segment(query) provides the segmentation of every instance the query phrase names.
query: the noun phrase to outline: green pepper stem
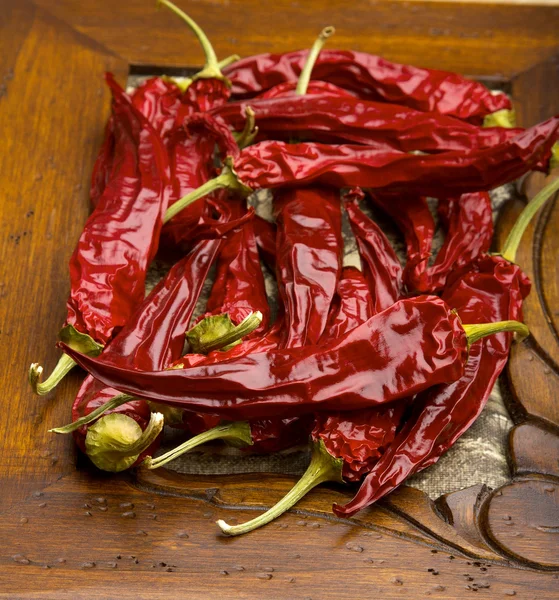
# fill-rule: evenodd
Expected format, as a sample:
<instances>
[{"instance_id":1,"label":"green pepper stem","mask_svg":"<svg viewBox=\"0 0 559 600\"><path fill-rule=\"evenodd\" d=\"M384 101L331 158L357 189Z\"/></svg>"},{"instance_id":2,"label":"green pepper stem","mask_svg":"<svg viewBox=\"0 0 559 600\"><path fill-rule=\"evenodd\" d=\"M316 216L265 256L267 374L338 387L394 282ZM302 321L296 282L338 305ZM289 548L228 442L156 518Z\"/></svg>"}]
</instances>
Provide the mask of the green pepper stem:
<instances>
[{"instance_id":1,"label":"green pepper stem","mask_svg":"<svg viewBox=\"0 0 559 600\"><path fill-rule=\"evenodd\" d=\"M157 0L157 5L161 4L167 7L184 21L196 36L204 52L206 61L203 70L196 74L192 79L194 80L202 78L214 78L226 81L226 78L222 75L217 57L212 45L204 32L198 24L188 15L169 0Z\"/></svg>"},{"instance_id":2,"label":"green pepper stem","mask_svg":"<svg viewBox=\"0 0 559 600\"><path fill-rule=\"evenodd\" d=\"M312 449L311 461L306 471L289 492L277 503L267 511L255 518L243 524L231 526L222 520L218 520L217 524L224 533L230 536L242 535L258 528L270 522L291 508L311 490L319 484L330 481L343 483L342 472L343 460L338 458L334 458L326 449L321 439L319 442L313 442Z\"/></svg>"},{"instance_id":3,"label":"green pepper stem","mask_svg":"<svg viewBox=\"0 0 559 600\"><path fill-rule=\"evenodd\" d=\"M558 177L545 187L528 203L519 216L516 221L506 240L501 252L502 257L512 263L514 263L516 258L516 254L522 237L531 220L539 210L559 189L559 177Z\"/></svg>"},{"instance_id":4,"label":"green pepper stem","mask_svg":"<svg viewBox=\"0 0 559 600\"><path fill-rule=\"evenodd\" d=\"M324 28L321 32L311 48L304 66L300 74L295 91L295 95L304 95L306 94L311 77L312 70L319 55L328 38L335 33L335 28L331 26Z\"/></svg>"},{"instance_id":5,"label":"green pepper stem","mask_svg":"<svg viewBox=\"0 0 559 600\"><path fill-rule=\"evenodd\" d=\"M258 133L258 128L255 123L255 114L253 109L248 105L245 110L246 120L243 130L239 133L233 131L233 135L240 149L244 148L249 145L252 144Z\"/></svg>"},{"instance_id":6,"label":"green pepper stem","mask_svg":"<svg viewBox=\"0 0 559 600\"><path fill-rule=\"evenodd\" d=\"M530 335L528 327L522 323L512 320L498 322L479 324L462 324L467 336L469 346L482 338L487 336L504 332L515 332L518 336L517 341L521 341Z\"/></svg>"},{"instance_id":7,"label":"green pepper stem","mask_svg":"<svg viewBox=\"0 0 559 600\"><path fill-rule=\"evenodd\" d=\"M135 397L127 394L119 394L87 415L78 419L70 424L61 427L50 429L49 432L53 432L59 434L67 434L77 430L77 429L94 421L100 417L106 412L116 408L130 401L135 399Z\"/></svg>"},{"instance_id":8,"label":"green pepper stem","mask_svg":"<svg viewBox=\"0 0 559 600\"><path fill-rule=\"evenodd\" d=\"M247 422L234 422L228 424L220 425L193 437L177 447L162 455L155 458L147 457L141 465L151 470L161 467L185 453L203 444L214 440L221 439L240 446L253 445L250 426Z\"/></svg>"},{"instance_id":9,"label":"green pepper stem","mask_svg":"<svg viewBox=\"0 0 559 600\"><path fill-rule=\"evenodd\" d=\"M184 209L197 200L209 194L218 189L227 188L234 190L245 195L252 193L251 189L241 183L231 168L225 167L219 176L208 181L198 188L180 199L167 209L162 222L166 223Z\"/></svg>"},{"instance_id":10,"label":"green pepper stem","mask_svg":"<svg viewBox=\"0 0 559 600\"><path fill-rule=\"evenodd\" d=\"M36 363L31 364L28 374L29 382L35 394L44 395L53 390L60 382L72 369L77 364L74 360L64 353L60 358L57 364L49 376L46 381L42 382L43 367Z\"/></svg>"}]
</instances>

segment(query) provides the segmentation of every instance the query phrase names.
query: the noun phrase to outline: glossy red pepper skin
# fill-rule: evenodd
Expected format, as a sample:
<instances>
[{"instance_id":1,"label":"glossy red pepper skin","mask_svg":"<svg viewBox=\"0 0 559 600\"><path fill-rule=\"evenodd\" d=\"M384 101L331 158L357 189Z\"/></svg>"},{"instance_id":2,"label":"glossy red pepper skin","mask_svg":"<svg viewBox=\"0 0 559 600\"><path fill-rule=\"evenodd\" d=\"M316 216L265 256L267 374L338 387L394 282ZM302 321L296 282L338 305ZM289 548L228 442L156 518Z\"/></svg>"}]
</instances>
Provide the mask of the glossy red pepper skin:
<instances>
[{"instance_id":1,"label":"glossy red pepper skin","mask_svg":"<svg viewBox=\"0 0 559 600\"><path fill-rule=\"evenodd\" d=\"M163 79L159 77L155 77L147 80L139 85L131 94L131 99L133 104L145 117L166 144L170 134L175 125L177 114L182 105L182 93L176 84L171 81Z\"/></svg>"},{"instance_id":2,"label":"glossy red pepper skin","mask_svg":"<svg viewBox=\"0 0 559 600\"><path fill-rule=\"evenodd\" d=\"M402 276L403 284L414 289L410 282L419 281L427 269L428 261L431 255L432 245L435 232L435 223L425 197L410 193L405 193L388 195L372 193L371 198L373 203L391 217L404 237L406 249L406 262Z\"/></svg>"},{"instance_id":3,"label":"glossy red pepper skin","mask_svg":"<svg viewBox=\"0 0 559 600\"><path fill-rule=\"evenodd\" d=\"M329 315L327 325L321 339L321 344L336 339L368 320L374 313L372 298L367 280L361 271L354 267L344 267L337 285L336 294Z\"/></svg>"},{"instance_id":4,"label":"glossy red pepper skin","mask_svg":"<svg viewBox=\"0 0 559 600\"><path fill-rule=\"evenodd\" d=\"M371 314L375 314L389 307L403 295L402 266L390 243L378 225L362 212L358 205L359 198L354 198L346 201L345 206L349 221L358 246L364 276L368 284L372 307Z\"/></svg>"},{"instance_id":5,"label":"glossy red pepper skin","mask_svg":"<svg viewBox=\"0 0 559 600\"><path fill-rule=\"evenodd\" d=\"M422 293L432 293L441 291L445 287L447 279L455 270L461 270L466 267L489 250L493 234L493 225L491 199L485 191L463 195L457 198L447 198L439 200L438 211L440 220L446 230L445 240L438 253L433 265L425 269L419 278L407 280L409 289Z\"/></svg>"},{"instance_id":6,"label":"glossy red pepper skin","mask_svg":"<svg viewBox=\"0 0 559 600\"><path fill-rule=\"evenodd\" d=\"M133 311L143 301L146 270L157 250L162 221L169 198L169 169L166 152L158 135L132 105L124 92L109 73L106 79L113 94L113 116L115 139L115 163L112 176L105 188L96 208L87 221L70 261L71 293L67 304L68 312L67 322L103 345L128 321Z\"/></svg>"},{"instance_id":7,"label":"glossy red pepper skin","mask_svg":"<svg viewBox=\"0 0 559 600\"><path fill-rule=\"evenodd\" d=\"M324 330L341 270L343 243L341 232L341 209L339 191L335 188L314 186L305 188L281 189L274 195L274 211L277 227L276 252L276 268L279 291L285 311L285 332L279 348L294 348L306 345L317 344Z\"/></svg>"},{"instance_id":8,"label":"glossy red pepper skin","mask_svg":"<svg viewBox=\"0 0 559 600\"><path fill-rule=\"evenodd\" d=\"M315 416L312 438L316 441L321 439L330 455L343 460L342 473L344 480L351 482L358 481L369 472L393 439L405 408L405 403L398 402L390 405L355 411L320 413ZM343 276L339 283L336 305L330 316L330 327L324 334L322 344L334 339L365 322L377 312L372 302L372 297L380 295L369 291L372 281L367 281L360 271L352 267L346 267L343 271ZM372 221L369 220L361 225L367 231ZM381 276L380 287L385 287ZM351 195L359 197L353 190Z\"/></svg>"},{"instance_id":9,"label":"glossy red pepper skin","mask_svg":"<svg viewBox=\"0 0 559 600\"><path fill-rule=\"evenodd\" d=\"M458 379L463 373L467 355L467 338L457 317L440 298L428 296L398 302L339 339L319 347L314 346L249 354L212 365L204 365L188 369L147 372L122 368L109 362L106 358L93 359L74 351L60 342L59 347L96 378L121 391L169 405L201 412L217 413L228 419L259 419L271 416L285 418L320 410L353 410L381 405L416 393L433 385Z\"/></svg>"},{"instance_id":10,"label":"glossy red pepper skin","mask_svg":"<svg viewBox=\"0 0 559 600\"><path fill-rule=\"evenodd\" d=\"M183 352L184 334L188 326L209 269L217 254L221 244L221 240L201 241L191 253L173 266L167 275L151 292L133 316L103 352L116 364L132 368L145 369L161 369L166 367ZM107 387L89 375L84 381L73 403L72 412L73 421L88 414L118 394L117 390ZM144 429L149 421L150 411L148 404L143 400L133 400L111 411L122 413L134 419ZM88 426L84 426L74 432L74 437L79 447L85 452L85 440Z\"/></svg>"},{"instance_id":11,"label":"glossy red pepper skin","mask_svg":"<svg viewBox=\"0 0 559 600\"><path fill-rule=\"evenodd\" d=\"M355 497L345 506L334 505L334 512L341 517L347 517L372 504L400 485L407 477L437 461L473 423L485 405L495 382L507 361L512 338L511 334L500 333L472 344L464 375L455 382L438 386L419 394L414 400L410 417L380 460L366 478ZM518 267L498 257L482 256L470 268L454 274L456 278L443 293L443 297L458 310L460 317L469 323L479 323L495 320L520 319L522 302L529 292L530 282Z\"/></svg>"},{"instance_id":12,"label":"glossy red pepper skin","mask_svg":"<svg viewBox=\"0 0 559 600\"><path fill-rule=\"evenodd\" d=\"M206 308L206 316L227 313L235 324L239 323L252 312L260 311L262 315L262 321L259 327L251 333L250 337L258 336L268 329L270 314L263 275L259 260L252 220L248 220L242 227L228 235L227 239L223 242L217 262L216 274ZM225 193L222 200L227 206L232 218L240 219L247 214L246 201L242 198L235 197Z\"/></svg>"},{"instance_id":13,"label":"glossy red pepper skin","mask_svg":"<svg viewBox=\"0 0 559 600\"><path fill-rule=\"evenodd\" d=\"M330 82L354 93L361 98L403 105L426 112L437 112L480 124L484 116L498 110L511 108L510 100L503 94L494 95L482 85L455 73L421 68L395 63L374 55L354 51L322 49L313 69L313 79ZM302 50L280 54L262 54L243 59L224 69L224 74L231 80L233 96L250 97L285 82L296 82L307 59L308 51Z\"/></svg>"},{"instance_id":14,"label":"glossy red pepper skin","mask_svg":"<svg viewBox=\"0 0 559 600\"><path fill-rule=\"evenodd\" d=\"M494 146L510 139L523 131L518 129L496 127L482 128L460 120L433 112L427 113L396 105L362 100L352 97L316 95L265 98L258 98L226 104L212 114L220 115L234 130L242 130L245 119L245 110L249 105L254 111L259 130L258 141L269 139L289 141L292 137L325 143L340 143L363 144L387 150L435 152L448 151L465 151Z\"/></svg>"},{"instance_id":15,"label":"glossy red pepper skin","mask_svg":"<svg viewBox=\"0 0 559 600\"><path fill-rule=\"evenodd\" d=\"M462 152L447 152L435 155L416 155L391 151L381 151L362 146L348 145L333 146L315 143L286 144L278 141L266 141L245 148L233 163L234 169L242 183L252 189L273 188L284 186L319 184L340 188L357 186L390 192L409 192L437 197L443 189L448 194L486 191L519 177L549 157L559 129L559 117L554 117L529 129L515 137L494 147Z\"/></svg>"}]
</instances>

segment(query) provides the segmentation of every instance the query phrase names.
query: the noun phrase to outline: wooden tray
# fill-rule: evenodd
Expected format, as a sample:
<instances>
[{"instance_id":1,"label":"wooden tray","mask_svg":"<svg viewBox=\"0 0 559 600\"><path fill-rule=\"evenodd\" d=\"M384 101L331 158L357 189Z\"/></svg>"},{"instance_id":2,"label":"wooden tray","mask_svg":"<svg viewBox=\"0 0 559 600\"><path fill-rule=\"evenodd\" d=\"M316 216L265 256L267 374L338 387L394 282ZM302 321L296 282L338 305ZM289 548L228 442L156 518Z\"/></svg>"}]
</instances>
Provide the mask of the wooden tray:
<instances>
[{"instance_id":1,"label":"wooden tray","mask_svg":"<svg viewBox=\"0 0 559 600\"><path fill-rule=\"evenodd\" d=\"M213 523L217 516L242 521L274 502L293 482L280 476L186 477L167 472L107 478L77 463L72 439L47 433L48 428L66 421L81 375L75 372L48 398L33 397L25 377L30 362L45 358L47 372L58 358L52 342L63 319L68 286L67 261L87 215L89 178L109 108L109 95L101 76L109 69L124 83L130 68L197 66L202 61L199 48L177 19L144 0L113 1L105 0L3 0L0 24L0 117L3 145L0 155L2 251L0 263L0 341L3 412L0 457L0 598L206 598L221 595L237 598L457 598L477 591L485 597L556 598L559 588L559 361L558 308L559 204L547 208L527 236L517 258L535 283L524 312L534 337L514 349L508 370L511 386L510 409L516 424L510 435L511 482L492 492L480 482L432 502L419 491L406 487L350 521L331 516L331 502L347 492L340 488L318 489L276 523L239 539L222 538ZM459 71L494 83L512 93L520 125L528 125L559 112L558 7L420 2L276 2L269 6L255 0L186 2L182 4L210 34L219 56L306 47L321 27L331 23L337 26L336 46L384 54L388 59ZM497 236L502 240L522 204L519 200L505 206ZM528 198L543 184L534 176L526 182Z\"/></svg>"}]
</instances>

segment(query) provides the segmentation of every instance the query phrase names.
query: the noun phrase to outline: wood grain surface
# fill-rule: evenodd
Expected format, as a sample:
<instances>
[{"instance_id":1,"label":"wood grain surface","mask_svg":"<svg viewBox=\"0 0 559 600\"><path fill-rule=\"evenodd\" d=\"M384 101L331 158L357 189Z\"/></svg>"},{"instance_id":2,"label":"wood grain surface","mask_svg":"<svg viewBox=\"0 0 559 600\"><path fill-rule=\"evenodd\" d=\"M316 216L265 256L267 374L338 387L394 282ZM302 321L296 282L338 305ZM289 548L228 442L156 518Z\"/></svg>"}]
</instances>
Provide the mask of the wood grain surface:
<instances>
[{"instance_id":1,"label":"wood grain surface","mask_svg":"<svg viewBox=\"0 0 559 600\"><path fill-rule=\"evenodd\" d=\"M2 194L0 204L0 373L4 411L0 426L0 598L208 598L220 594L235 598L420 598L428 596L451 599L477 591L487 597L556 598L559 590L557 544L559 526L557 457L558 335L557 245L559 241L559 205L546 210L524 240L518 259L536 283L524 316L535 334L528 344L516 348L510 364L511 410L517 424L511 435L512 482L492 493L479 483L433 502L416 490L402 488L381 505L344 522L330 515L331 503L344 489L318 489L297 508L272 525L243 538L229 540L216 533L215 518L245 520L280 497L292 482L291 478L268 476L198 478L140 472L127 477L104 477L77 461L71 438L49 435L47 429L66 421L82 373L72 373L50 397L36 398L28 388L26 376L29 363L40 360L48 372L58 358L53 341L63 320L68 289L67 262L88 213L89 178L109 108L109 95L102 82L103 71L112 70L122 83L133 65L196 66L203 60L197 45L176 19L143 0L112 2L105 0L3 0L0 15L0 110ZM220 57L236 52L242 55L307 47L321 26L332 23L337 27L336 46L380 53L390 59L458 71L496 81L511 92L523 126L559 112L559 72L557 66L557 7L385 1L369 2L312 2L196 1L182 4L209 33ZM498 235L501 240L524 200L520 198L506 209ZM525 183L529 198L542 182L535 176Z\"/></svg>"}]
</instances>

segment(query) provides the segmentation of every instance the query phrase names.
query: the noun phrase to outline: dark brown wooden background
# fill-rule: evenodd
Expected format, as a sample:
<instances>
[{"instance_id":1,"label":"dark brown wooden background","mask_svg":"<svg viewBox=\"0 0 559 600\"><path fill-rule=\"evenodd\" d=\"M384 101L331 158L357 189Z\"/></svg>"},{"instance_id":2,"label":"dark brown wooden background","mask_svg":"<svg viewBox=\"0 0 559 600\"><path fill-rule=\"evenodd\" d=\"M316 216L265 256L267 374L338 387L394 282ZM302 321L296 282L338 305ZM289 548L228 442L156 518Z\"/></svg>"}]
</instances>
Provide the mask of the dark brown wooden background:
<instances>
[{"instance_id":1,"label":"dark brown wooden background","mask_svg":"<svg viewBox=\"0 0 559 600\"><path fill-rule=\"evenodd\" d=\"M511 436L512 484L492 495L480 484L432 504L422 493L404 490L352 522L328 517L329 506L342 490L320 489L278 523L239 539L222 538L213 523L218 515L241 521L255 514L250 510L271 504L292 484L288 477L180 478L167 472L130 478L104 477L77 465L72 439L47 434L48 428L66 422L81 374L74 373L47 399L32 396L25 377L30 362L41 361L48 372L58 358L53 343L63 317L68 286L67 261L88 213L89 178L109 108L109 96L101 77L109 69L123 82L131 65L196 66L203 61L198 45L175 17L147 1L71 0L2 0L0 7L0 212L0 363L2 414L0 421L0 598L208 598L220 594L238 598L405 598L430 596L449 599L476 592L486 597L555 598L559 592L558 567L559 495L558 386L558 298L559 210L556 203L532 229L518 259L537 283L526 309L526 319L534 334L531 343L515 350L510 369L516 427ZM500 84L512 94L521 125L528 125L559 112L558 33L559 7L416 2L279 2L184 0L181 4L208 32L220 58L234 52L242 55L307 47L321 27L332 23L337 29L335 46L384 54L389 59L457 71ZM501 239L521 204L508 206L501 225ZM528 196L542 183L535 177L528 182Z\"/></svg>"}]
</instances>

